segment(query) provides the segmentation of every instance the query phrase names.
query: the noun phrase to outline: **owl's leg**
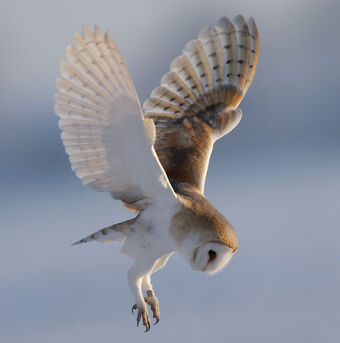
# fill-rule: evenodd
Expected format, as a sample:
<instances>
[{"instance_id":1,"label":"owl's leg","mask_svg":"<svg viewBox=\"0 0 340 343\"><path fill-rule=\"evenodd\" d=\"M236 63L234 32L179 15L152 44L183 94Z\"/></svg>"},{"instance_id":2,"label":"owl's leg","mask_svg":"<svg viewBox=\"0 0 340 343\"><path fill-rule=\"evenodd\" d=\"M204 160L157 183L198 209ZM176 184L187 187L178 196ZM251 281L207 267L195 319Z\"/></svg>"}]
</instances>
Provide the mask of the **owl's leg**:
<instances>
[{"instance_id":1,"label":"owl's leg","mask_svg":"<svg viewBox=\"0 0 340 343\"><path fill-rule=\"evenodd\" d=\"M150 321L147 308L145 302L142 291L142 281L145 275L151 274L155 263L155 261L150 262L142 261L136 261L133 266L129 269L128 274L128 280L130 289L134 296L136 302L132 308L132 312L138 308L137 321L137 325L138 327L141 317L145 328L145 332L149 331L150 327Z\"/></svg>"},{"instance_id":2,"label":"owl's leg","mask_svg":"<svg viewBox=\"0 0 340 343\"><path fill-rule=\"evenodd\" d=\"M143 277L142 282L142 287L146 292L147 296L143 298L150 306L153 316L156 320L154 324L154 325L158 323L160 319L159 302L155 294L151 283L151 278L150 280L151 274L152 274L157 271L164 267L168 260L171 255L170 253L169 255L165 255L158 259L154 265L153 269L152 269L151 273Z\"/></svg>"}]
</instances>

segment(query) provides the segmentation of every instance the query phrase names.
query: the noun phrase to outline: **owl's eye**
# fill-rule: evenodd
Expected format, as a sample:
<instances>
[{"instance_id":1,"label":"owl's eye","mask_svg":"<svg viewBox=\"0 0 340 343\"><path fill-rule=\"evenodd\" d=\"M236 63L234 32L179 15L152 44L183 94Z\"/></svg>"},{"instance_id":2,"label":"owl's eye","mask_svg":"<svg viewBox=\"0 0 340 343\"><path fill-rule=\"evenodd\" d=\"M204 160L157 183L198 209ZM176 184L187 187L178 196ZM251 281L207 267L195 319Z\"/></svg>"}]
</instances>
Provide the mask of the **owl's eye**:
<instances>
[{"instance_id":1,"label":"owl's eye","mask_svg":"<svg viewBox=\"0 0 340 343\"><path fill-rule=\"evenodd\" d=\"M217 255L217 253L213 250L209 250L208 252L209 256L209 260L208 263L212 262L216 259Z\"/></svg>"}]
</instances>

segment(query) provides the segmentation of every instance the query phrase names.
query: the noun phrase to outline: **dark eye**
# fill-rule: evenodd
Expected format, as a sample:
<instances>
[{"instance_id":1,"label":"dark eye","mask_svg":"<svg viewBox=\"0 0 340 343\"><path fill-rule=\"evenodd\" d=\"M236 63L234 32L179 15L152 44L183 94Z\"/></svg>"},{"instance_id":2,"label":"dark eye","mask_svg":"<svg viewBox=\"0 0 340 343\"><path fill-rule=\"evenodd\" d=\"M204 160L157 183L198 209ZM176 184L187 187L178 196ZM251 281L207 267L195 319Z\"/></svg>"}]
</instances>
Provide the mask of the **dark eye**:
<instances>
[{"instance_id":1,"label":"dark eye","mask_svg":"<svg viewBox=\"0 0 340 343\"><path fill-rule=\"evenodd\" d=\"M209 261L208 261L209 263L214 261L216 259L217 255L217 254L214 250L210 250L208 251L209 257Z\"/></svg>"}]
</instances>

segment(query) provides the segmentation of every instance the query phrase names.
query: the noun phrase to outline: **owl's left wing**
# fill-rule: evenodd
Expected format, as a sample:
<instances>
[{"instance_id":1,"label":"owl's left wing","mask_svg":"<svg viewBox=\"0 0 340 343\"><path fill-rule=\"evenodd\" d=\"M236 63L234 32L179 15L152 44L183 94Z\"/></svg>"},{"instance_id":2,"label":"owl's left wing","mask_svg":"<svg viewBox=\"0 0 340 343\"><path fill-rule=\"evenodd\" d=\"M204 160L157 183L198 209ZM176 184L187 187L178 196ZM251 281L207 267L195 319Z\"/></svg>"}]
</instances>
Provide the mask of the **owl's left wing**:
<instances>
[{"instance_id":1,"label":"owl's left wing","mask_svg":"<svg viewBox=\"0 0 340 343\"><path fill-rule=\"evenodd\" d=\"M55 97L56 101L55 111L60 118L59 125L62 130L62 140L70 159L72 168L85 185L90 186L96 190L109 192L115 199L119 199L133 209L140 210L150 203L156 202L165 206L177 202L177 198L158 159L153 147L155 136L155 128L152 120L143 118L138 98L131 78L115 44L108 33L104 34L98 27L94 33L84 26L83 35L75 34L73 38L73 45L66 48L66 61L61 62L60 67L62 78L57 80L58 92Z\"/></svg>"},{"instance_id":2,"label":"owl's left wing","mask_svg":"<svg viewBox=\"0 0 340 343\"><path fill-rule=\"evenodd\" d=\"M241 16L237 16L233 22L224 16L214 27L206 27L199 33L198 38L187 43L181 55L174 59L170 67L170 71L162 77L161 86L152 91L150 98L144 104L145 116L154 120L156 127L156 137L155 148L158 156L172 184L185 183L195 186L203 193L206 174L210 156L214 142L232 130L241 120L242 112L237 108L252 81L256 67L259 50L259 41L257 28L252 17L247 21Z\"/></svg>"}]
</instances>

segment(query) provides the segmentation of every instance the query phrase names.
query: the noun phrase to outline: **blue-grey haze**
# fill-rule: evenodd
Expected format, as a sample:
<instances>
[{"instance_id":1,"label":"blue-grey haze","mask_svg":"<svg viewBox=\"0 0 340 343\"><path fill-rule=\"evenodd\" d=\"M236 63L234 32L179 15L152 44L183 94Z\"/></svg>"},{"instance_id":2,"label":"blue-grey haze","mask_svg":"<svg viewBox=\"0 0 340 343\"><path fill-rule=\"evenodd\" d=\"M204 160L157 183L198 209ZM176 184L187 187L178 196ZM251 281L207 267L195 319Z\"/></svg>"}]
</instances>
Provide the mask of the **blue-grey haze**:
<instances>
[{"instance_id":1,"label":"blue-grey haze","mask_svg":"<svg viewBox=\"0 0 340 343\"><path fill-rule=\"evenodd\" d=\"M340 335L340 258L339 254L340 228L340 142L339 29L340 5L339 1L235 1L153 1L65 1L14 1L0 0L0 159L1 163L0 194L1 237L0 242L0 341L5 343L72 342L178 342L336 342ZM206 186L206 195L234 225L239 236L240 248L228 267L216 276L210 277L193 271L175 254L165 269L154 275L153 282L161 304L161 322L146 335L136 328L130 310L133 300L127 286L126 273L131 261L119 252L119 245L90 244L71 248L69 244L100 228L132 216L107 195L94 192L82 186L71 170L60 140L56 117L53 113L53 97L59 62L74 32L79 32L82 24L97 24L111 32L120 49L135 82L142 103L189 39L193 39L204 25L213 24L223 15L233 17L239 13L255 17L261 36L260 59L254 81L241 105L244 115L240 125L216 145L211 159Z\"/></svg>"}]
</instances>

